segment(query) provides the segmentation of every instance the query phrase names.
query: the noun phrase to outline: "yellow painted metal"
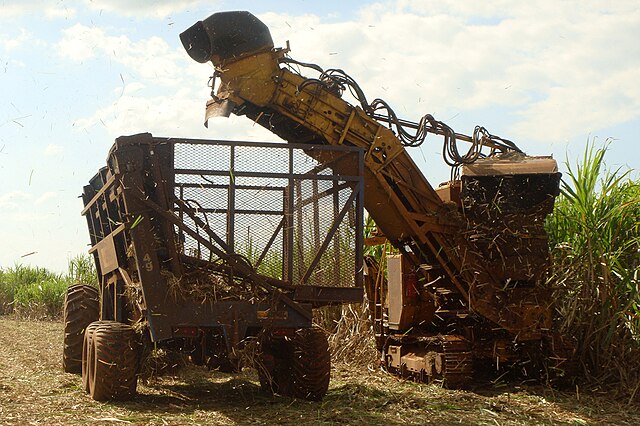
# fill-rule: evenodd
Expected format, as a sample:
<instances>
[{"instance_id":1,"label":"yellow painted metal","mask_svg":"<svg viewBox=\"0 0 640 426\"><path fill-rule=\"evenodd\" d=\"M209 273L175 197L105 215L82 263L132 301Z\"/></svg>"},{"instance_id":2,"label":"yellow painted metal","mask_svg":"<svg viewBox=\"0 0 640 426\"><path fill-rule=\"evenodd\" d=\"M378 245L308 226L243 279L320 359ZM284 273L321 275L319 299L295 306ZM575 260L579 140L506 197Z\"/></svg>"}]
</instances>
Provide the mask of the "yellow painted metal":
<instances>
[{"instance_id":1,"label":"yellow painted metal","mask_svg":"<svg viewBox=\"0 0 640 426\"><path fill-rule=\"evenodd\" d=\"M414 163L399 140L390 129L368 116L361 108L351 105L320 84L305 84L306 78L279 66L279 60L284 54L282 50L269 50L216 64L216 76L222 81L215 97L229 100L241 107L248 103L262 111L255 119L259 121L261 114L274 114L288 119L311 132L329 144L348 144L365 149L365 207L388 239L397 247L408 248L405 252L415 266L425 262L425 258L441 267L448 281L467 301L469 309L517 335L520 340L537 339L550 325L551 317L548 309L535 309L534 316L531 309L536 303L534 293L518 294L518 303L513 302L514 292L507 293L486 268L483 261L463 234L466 223L456 210L449 209Z\"/></svg>"}]
</instances>

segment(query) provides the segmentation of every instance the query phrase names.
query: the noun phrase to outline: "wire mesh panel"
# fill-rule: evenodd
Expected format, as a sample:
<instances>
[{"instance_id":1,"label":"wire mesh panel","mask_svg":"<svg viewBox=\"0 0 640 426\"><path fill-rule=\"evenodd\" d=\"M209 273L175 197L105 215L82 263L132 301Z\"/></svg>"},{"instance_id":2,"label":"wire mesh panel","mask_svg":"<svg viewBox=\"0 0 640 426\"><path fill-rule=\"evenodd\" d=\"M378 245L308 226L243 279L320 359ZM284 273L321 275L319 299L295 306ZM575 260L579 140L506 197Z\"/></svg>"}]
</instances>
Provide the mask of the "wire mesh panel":
<instances>
[{"instance_id":1,"label":"wire mesh panel","mask_svg":"<svg viewBox=\"0 0 640 426\"><path fill-rule=\"evenodd\" d=\"M350 147L220 141L174 140L175 196L175 212L187 226L228 254L234 253L247 259L258 273L296 284L311 284L321 286L347 286L360 285L362 277L362 240L363 170L362 150ZM183 255L206 261L224 263L222 259L197 240L176 227L176 233Z\"/></svg>"}]
</instances>

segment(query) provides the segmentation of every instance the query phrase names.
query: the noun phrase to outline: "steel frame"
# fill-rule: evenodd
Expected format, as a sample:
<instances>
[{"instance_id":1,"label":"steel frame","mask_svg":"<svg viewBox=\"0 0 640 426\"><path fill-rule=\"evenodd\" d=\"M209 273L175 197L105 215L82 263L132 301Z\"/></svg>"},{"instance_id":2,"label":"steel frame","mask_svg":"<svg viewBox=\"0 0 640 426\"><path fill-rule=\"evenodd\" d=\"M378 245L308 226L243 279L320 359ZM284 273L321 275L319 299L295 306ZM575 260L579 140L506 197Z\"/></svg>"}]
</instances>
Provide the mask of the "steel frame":
<instances>
[{"instance_id":1,"label":"steel frame","mask_svg":"<svg viewBox=\"0 0 640 426\"><path fill-rule=\"evenodd\" d=\"M102 318L127 322L148 321L151 338L156 342L174 338L176 332L186 325L203 328L219 327L225 336L240 336L229 343L235 344L251 329L270 327L311 327L312 307L360 301L362 297L363 203L363 151L358 148L208 140L155 138L148 134L117 138L109 155L107 168L103 168L84 189L83 198L85 205L82 214L86 216L94 258L101 281L103 306ZM224 211L228 218L226 239L217 234L200 217L202 213L213 212L220 213L219 209L202 209L197 212L183 200L184 189L194 185L176 183L176 175L221 176L222 170L174 168L174 148L177 144L217 146L230 146L230 155L227 176L287 179L288 188L269 189L281 192L286 200L281 210L263 210L261 214L282 216L279 224L261 253L255 266L249 264L234 252L235 216L252 212L234 208L236 191L252 186L236 184L232 177L227 185L210 184L209 188L226 189L230 203ZM333 205L338 212L327 235L321 241L321 249L306 269L301 282L292 282L293 261L284 262L283 280L257 274L256 269L281 231L286 237L283 247L283 257L291 260L293 245L293 232L285 232L298 208L311 204L316 212L323 197L335 200L339 190L351 188L351 194L342 208ZM197 263L213 273L221 273L251 282L268 295L252 303L241 298L225 302L203 303L186 297L179 300L170 300L167 274L180 278L187 263ZM309 277L349 209L355 205L355 241L354 287L338 287L305 285ZM235 152L237 146L289 149L288 173L248 172L233 172ZM332 158L347 156L358 164L359 175L320 174L326 167L316 168L309 173L294 173L294 153L295 149L325 153ZM191 258L181 252L176 232L185 233L222 260L222 265ZM333 182L332 188L297 200L286 194L302 179ZM141 300L132 300L127 288L138 288L141 294ZM140 301L145 305L137 310L131 307ZM187 217L195 226L187 226Z\"/></svg>"}]
</instances>

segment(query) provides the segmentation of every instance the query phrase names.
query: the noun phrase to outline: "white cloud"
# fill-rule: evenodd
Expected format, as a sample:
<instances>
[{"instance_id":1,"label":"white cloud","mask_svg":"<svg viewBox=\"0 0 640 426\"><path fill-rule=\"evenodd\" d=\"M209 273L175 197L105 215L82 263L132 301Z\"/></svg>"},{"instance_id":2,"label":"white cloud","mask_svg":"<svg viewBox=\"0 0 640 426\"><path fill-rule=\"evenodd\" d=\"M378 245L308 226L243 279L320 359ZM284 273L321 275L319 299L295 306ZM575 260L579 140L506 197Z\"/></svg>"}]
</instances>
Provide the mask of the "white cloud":
<instances>
[{"instance_id":1,"label":"white cloud","mask_svg":"<svg viewBox=\"0 0 640 426\"><path fill-rule=\"evenodd\" d=\"M60 8L49 8L45 10L45 16L50 19L63 19L67 20L76 18L77 13L77 9L70 7L62 7Z\"/></svg>"},{"instance_id":2,"label":"white cloud","mask_svg":"<svg viewBox=\"0 0 640 426\"><path fill-rule=\"evenodd\" d=\"M150 132L157 136L221 139L230 138L249 140L271 141L278 140L276 136L259 126L242 117L233 116L229 119L214 119L209 122L209 130L203 126L205 103L208 95L207 90L193 91L189 89L181 89L169 96L144 96L144 94L124 95L118 98L116 102L99 110L91 116L76 121L76 127L80 129L88 129L98 126L104 126L110 136L114 138L123 135L128 135L145 132Z\"/></svg>"},{"instance_id":3,"label":"white cloud","mask_svg":"<svg viewBox=\"0 0 640 426\"><path fill-rule=\"evenodd\" d=\"M6 71L9 67L14 68L24 68L27 66L26 65L23 61L12 59L7 60L3 65L0 61L0 66L1 68L4 64L4 70L6 73Z\"/></svg>"},{"instance_id":4,"label":"white cloud","mask_svg":"<svg viewBox=\"0 0 640 426\"><path fill-rule=\"evenodd\" d=\"M25 215L30 212L32 206L41 206L47 202L58 197L58 193L54 191L49 191L39 194L39 195L19 190L14 190L0 195L0 211L17 210L21 211L19 216Z\"/></svg>"},{"instance_id":5,"label":"white cloud","mask_svg":"<svg viewBox=\"0 0 640 426\"><path fill-rule=\"evenodd\" d=\"M89 59L95 56L96 50L100 49L109 50L110 47L115 48L118 44L118 37L112 37L106 40L104 30L94 27L88 27L81 24L77 24L63 31L63 37L56 46L59 54L64 57L79 62ZM121 42L127 42L126 37L120 37ZM103 43L108 40L108 43Z\"/></svg>"},{"instance_id":6,"label":"white cloud","mask_svg":"<svg viewBox=\"0 0 640 426\"><path fill-rule=\"evenodd\" d=\"M13 210L18 208L25 203L33 198L32 195L22 191L15 190L0 195L0 211L5 210Z\"/></svg>"},{"instance_id":7,"label":"white cloud","mask_svg":"<svg viewBox=\"0 0 640 426\"><path fill-rule=\"evenodd\" d=\"M205 2L204 0L139 0L135 1L125 0L85 0L84 4L88 7L94 10L112 12L120 15L138 17L142 16L145 17L164 18L170 15L185 11ZM215 2L207 2L213 9L215 6Z\"/></svg>"},{"instance_id":8,"label":"white cloud","mask_svg":"<svg viewBox=\"0 0 640 426\"><path fill-rule=\"evenodd\" d=\"M57 156L64 152L64 148L62 146L51 143L49 144L48 144L44 151L44 155L48 157L52 157Z\"/></svg>"},{"instance_id":9,"label":"white cloud","mask_svg":"<svg viewBox=\"0 0 640 426\"><path fill-rule=\"evenodd\" d=\"M131 17L163 18L167 16L188 10L202 4L215 8L215 1L193 0L138 0L134 1L124 0L70 0L51 2L47 4L39 0L3 0L0 9L0 18L11 18L29 14L36 10L44 16L50 19L73 19L77 14L78 8L86 7L92 11L103 12L109 12L119 15Z\"/></svg>"},{"instance_id":10,"label":"white cloud","mask_svg":"<svg viewBox=\"0 0 640 426\"><path fill-rule=\"evenodd\" d=\"M2 7L0 9L0 18L11 18L17 16L23 15L29 12L29 10L33 10L35 2L23 1L6 1L2 3Z\"/></svg>"},{"instance_id":11,"label":"white cloud","mask_svg":"<svg viewBox=\"0 0 640 426\"><path fill-rule=\"evenodd\" d=\"M24 29L21 29L19 35L13 37L5 35L0 36L0 45L4 50L9 51L16 49L22 45L33 36Z\"/></svg>"},{"instance_id":12,"label":"white cloud","mask_svg":"<svg viewBox=\"0 0 640 426\"><path fill-rule=\"evenodd\" d=\"M59 18L70 19L76 16L76 11L71 5L78 2L70 0L62 2L51 2L47 4L39 0L3 0L0 9L0 18L12 18L34 13L36 11L40 14L50 19L61 19Z\"/></svg>"},{"instance_id":13,"label":"white cloud","mask_svg":"<svg viewBox=\"0 0 640 426\"><path fill-rule=\"evenodd\" d=\"M157 36L137 41L130 40L127 36L121 35L115 36L107 34L102 28L90 27L81 24L77 24L64 30L62 39L56 44L56 49L61 56L70 59L75 62L82 62L98 56L121 64L128 68L132 73L145 81L151 82L155 85L161 85L174 86L181 81L189 64L188 57L181 51L170 47L167 42Z\"/></svg>"},{"instance_id":14,"label":"white cloud","mask_svg":"<svg viewBox=\"0 0 640 426\"><path fill-rule=\"evenodd\" d=\"M52 191L48 191L39 196L34 202L34 205L39 206L40 206L48 202L49 200L56 199L58 196L57 192Z\"/></svg>"},{"instance_id":15,"label":"white cloud","mask_svg":"<svg viewBox=\"0 0 640 426\"><path fill-rule=\"evenodd\" d=\"M126 94L129 95L133 94L142 90L146 87L145 85L139 82L133 82L135 83L126 84L123 91L121 91L122 94ZM120 89L115 89L118 90L122 90Z\"/></svg>"},{"instance_id":16,"label":"white cloud","mask_svg":"<svg viewBox=\"0 0 640 426\"><path fill-rule=\"evenodd\" d=\"M608 125L614 125L637 119L640 115L640 96L638 92L638 83L640 79L640 68L618 72L612 69L610 76L603 76L587 85L579 86L552 87L547 92L547 97L526 107L519 114L524 118L514 125L515 134L536 135L558 139L565 139L577 129L581 129L586 133L592 133Z\"/></svg>"}]
</instances>

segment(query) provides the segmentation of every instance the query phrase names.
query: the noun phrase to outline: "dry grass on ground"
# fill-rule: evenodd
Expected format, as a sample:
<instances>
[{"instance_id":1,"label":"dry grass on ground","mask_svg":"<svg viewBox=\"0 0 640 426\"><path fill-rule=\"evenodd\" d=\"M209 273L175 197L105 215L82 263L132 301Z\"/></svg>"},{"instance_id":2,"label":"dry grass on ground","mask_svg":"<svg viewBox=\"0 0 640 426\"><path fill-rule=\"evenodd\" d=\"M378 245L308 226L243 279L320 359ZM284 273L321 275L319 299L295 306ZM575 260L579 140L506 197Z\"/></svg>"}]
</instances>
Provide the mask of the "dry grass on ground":
<instances>
[{"instance_id":1,"label":"dry grass on ground","mask_svg":"<svg viewBox=\"0 0 640 426\"><path fill-rule=\"evenodd\" d=\"M232 376L194 367L185 368L177 377L163 377L150 384L139 386L140 396L132 402L99 403L92 400L80 389L80 377L61 372L61 345L62 325L58 322L31 322L0 317L0 425L22 424L114 424L282 424L296 425L319 424L390 425L413 424L478 424L497 425L534 424L640 424L640 416L637 409L596 396L558 393L542 387L494 388L472 391L448 391L434 385L424 385L401 380L367 367L353 368L340 363L334 367L331 387L325 399L319 404L279 397L268 396L260 392L255 373L250 370Z\"/></svg>"}]
</instances>

